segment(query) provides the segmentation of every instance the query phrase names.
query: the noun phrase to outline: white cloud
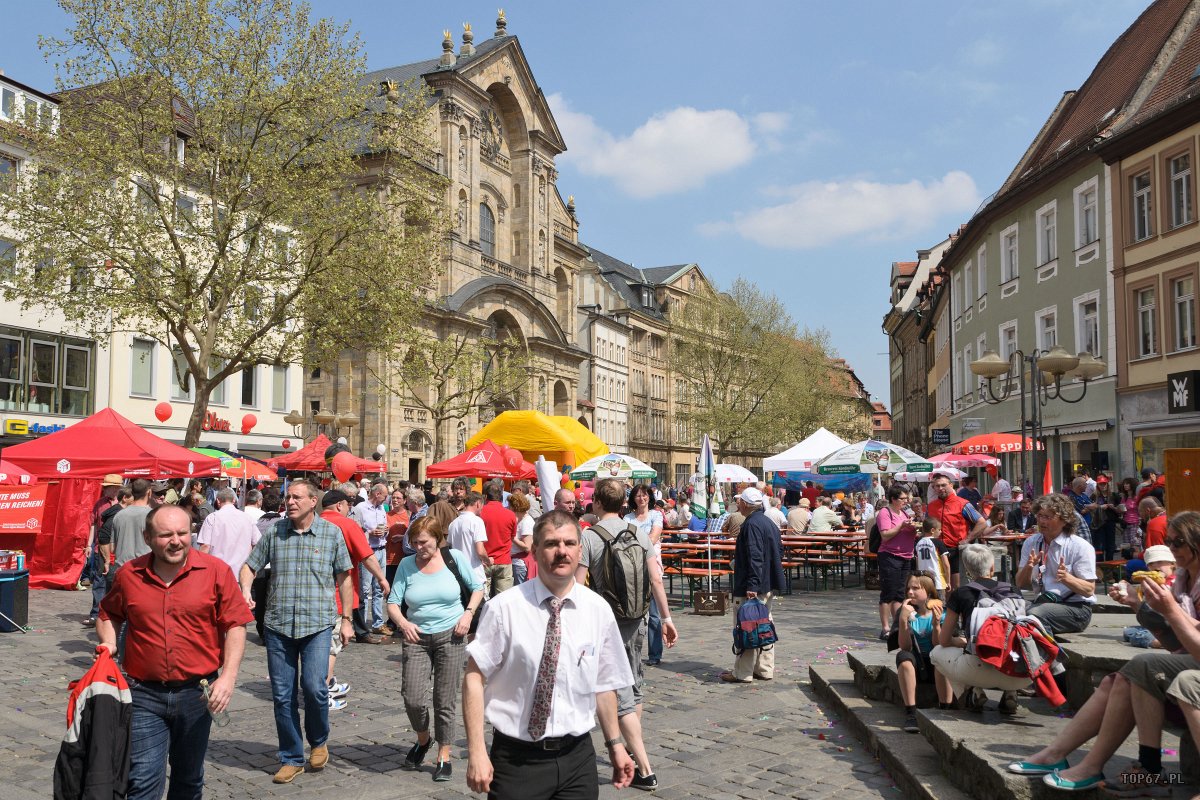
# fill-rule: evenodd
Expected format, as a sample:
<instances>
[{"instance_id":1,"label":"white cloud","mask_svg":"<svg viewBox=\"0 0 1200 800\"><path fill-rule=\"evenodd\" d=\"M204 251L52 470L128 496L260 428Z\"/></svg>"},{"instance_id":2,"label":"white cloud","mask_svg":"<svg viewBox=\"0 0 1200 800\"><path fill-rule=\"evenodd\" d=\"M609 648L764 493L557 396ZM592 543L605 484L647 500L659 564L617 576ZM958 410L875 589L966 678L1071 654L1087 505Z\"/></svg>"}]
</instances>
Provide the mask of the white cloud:
<instances>
[{"instance_id":1,"label":"white cloud","mask_svg":"<svg viewBox=\"0 0 1200 800\"><path fill-rule=\"evenodd\" d=\"M1006 48L994 39L985 37L970 42L960 50L959 57L965 64L978 68L986 68L996 66L1004 60L1007 54Z\"/></svg>"},{"instance_id":2,"label":"white cloud","mask_svg":"<svg viewBox=\"0 0 1200 800\"><path fill-rule=\"evenodd\" d=\"M884 239L904 237L925 229L946 214L967 215L976 208L980 199L974 180L962 171L951 171L939 180L927 183L915 180L904 183L891 184L860 180L837 182L807 182L783 189L782 194L790 199L786 203L735 214L731 221L707 223L700 226L701 232L714 235L732 232L764 246L786 249L805 249L821 247L850 237Z\"/></svg>"},{"instance_id":3,"label":"white cloud","mask_svg":"<svg viewBox=\"0 0 1200 800\"><path fill-rule=\"evenodd\" d=\"M704 111L689 107L680 107L656 114L627 136L614 135L600 126L590 115L572 110L561 95L553 94L548 99L569 150L558 159L562 163L572 163L586 174L611 179L628 195L645 198L698 188L710 177L730 171L750 161L758 149L752 133L752 123L735 112L723 109ZM786 114L762 113L753 117L753 127L772 137L787 127Z\"/></svg>"}]
</instances>

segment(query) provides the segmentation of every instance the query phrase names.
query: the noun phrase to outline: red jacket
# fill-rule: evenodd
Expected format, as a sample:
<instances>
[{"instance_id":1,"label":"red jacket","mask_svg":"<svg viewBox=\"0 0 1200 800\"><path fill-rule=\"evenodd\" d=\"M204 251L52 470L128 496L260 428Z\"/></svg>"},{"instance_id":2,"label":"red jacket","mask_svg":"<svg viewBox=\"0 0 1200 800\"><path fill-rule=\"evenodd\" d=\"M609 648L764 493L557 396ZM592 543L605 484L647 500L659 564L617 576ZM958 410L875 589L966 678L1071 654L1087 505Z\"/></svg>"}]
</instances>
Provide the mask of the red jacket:
<instances>
[{"instance_id":1,"label":"red jacket","mask_svg":"<svg viewBox=\"0 0 1200 800\"><path fill-rule=\"evenodd\" d=\"M55 766L53 796L57 800L113 800L126 797L129 777L132 700L128 685L107 649L102 647L98 658L81 679L72 683L67 712L67 727Z\"/></svg>"},{"instance_id":2,"label":"red jacket","mask_svg":"<svg viewBox=\"0 0 1200 800\"><path fill-rule=\"evenodd\" d=\"M1055 707L1065 704L1066 699L1058 688L1052 673L1052 668L1059 651L1058 646L1039 629L1028 621L1020 620L1013 622L1001 615L993 615L984 621L974 641L975 653L980 660L1007 675L1030 678L1036 690Z\"/></svg>"}]
</instances>

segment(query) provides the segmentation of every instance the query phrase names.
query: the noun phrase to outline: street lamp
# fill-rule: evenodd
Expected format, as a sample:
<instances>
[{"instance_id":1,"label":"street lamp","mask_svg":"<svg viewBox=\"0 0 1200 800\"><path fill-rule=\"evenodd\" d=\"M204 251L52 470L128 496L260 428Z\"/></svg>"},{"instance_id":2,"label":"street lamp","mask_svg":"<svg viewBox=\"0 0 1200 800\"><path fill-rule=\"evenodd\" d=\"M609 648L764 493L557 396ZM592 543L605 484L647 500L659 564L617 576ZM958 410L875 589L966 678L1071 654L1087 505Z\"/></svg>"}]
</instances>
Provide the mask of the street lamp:
<instances>
[{"instance_id":1,"label":"street lamp","mask_svg":"<svg viewBox=\"0 0 1200 800\"><path fill-rule=\"evenodd\" d=\"M1035 350L1029 354L1017 349L1007 358L1000 357L994 350L988 350L969 365L973 374L987 379L987 396L981 399L990 404L1001 404L1012 395L1013 385L1009 377L1011 371L1016 368L1021 406L1022 472L1033 477L1033 491L1035 495L1044 482L1044 468L1036 454L1037 444L1041 436L1041 409L1051 400L1059 400L1071 404L1080 402L1086 395L1088 382L1105 374L1107 370L1105 363L1089 353L1083 353L1073 356L1060 346L1056 345L1045 351ZM1073 399L1064 394L1062 383L1063 377L1079 379L1082 383L1080 394ZM1004 387L998 396L994 390L993 379L1005 377ZM1027 415L1026 396L1026 368L1028 368L1030 404ZM1026 442L1030 442L1034 453L1027 458ZM1029 440L1025 438L1025 428L1029 428Z\"/></svg>"},{"instance_id":2,"label":"street lamp","mask_svg":"<svg viewBox=\"0 0 1200 800\"><path fill-rule=\"evenodd\" d=\"M299 428L304 422L304 417L300 414L298 410L294 409L282 418L284 422L293 428L293 436L299 436Z\"/></svg>"},{"instance_id":3,"label":"street lamp","mask_svg":"<svg viewBox=\"0 0 1200 800\"><path fill-rule=\"evenodd\" d=\"M320 410L314 413L313 417L318 426L324 427L330 425L336 419L336 415L332 412L325 410Z\"/></svg>"}]
</instances>

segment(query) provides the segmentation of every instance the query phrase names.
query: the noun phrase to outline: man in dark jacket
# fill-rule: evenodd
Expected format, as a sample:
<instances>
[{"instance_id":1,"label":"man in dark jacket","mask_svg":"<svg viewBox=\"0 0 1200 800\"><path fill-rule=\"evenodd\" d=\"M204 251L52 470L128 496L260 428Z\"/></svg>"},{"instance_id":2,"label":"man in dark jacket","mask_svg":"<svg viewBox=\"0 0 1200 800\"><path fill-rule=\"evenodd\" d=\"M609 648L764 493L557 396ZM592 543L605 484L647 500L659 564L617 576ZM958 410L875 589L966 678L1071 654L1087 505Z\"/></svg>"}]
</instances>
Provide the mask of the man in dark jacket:
<instances>
[{"instance_id":1,"label":"man in dark jacket","mask_svg":"<svg viewBox=\"0 0 1200 800\"><path fill-rule=\"evenodd\" d=\"M756 488L750 487L743 490L736 498L738 511L745 517L736 541L734 561L733 596L735 610L748 600L756 598L770 607L772 596L784 587L785 578L782 565L782 547L779 528L763 514L765 499ZM754 679L769 680L773 678L774 664L773 648L748 650L737 656L733 670L721 673L720 680L733 683L750 683Z\"/></svg>"}]
</instances>

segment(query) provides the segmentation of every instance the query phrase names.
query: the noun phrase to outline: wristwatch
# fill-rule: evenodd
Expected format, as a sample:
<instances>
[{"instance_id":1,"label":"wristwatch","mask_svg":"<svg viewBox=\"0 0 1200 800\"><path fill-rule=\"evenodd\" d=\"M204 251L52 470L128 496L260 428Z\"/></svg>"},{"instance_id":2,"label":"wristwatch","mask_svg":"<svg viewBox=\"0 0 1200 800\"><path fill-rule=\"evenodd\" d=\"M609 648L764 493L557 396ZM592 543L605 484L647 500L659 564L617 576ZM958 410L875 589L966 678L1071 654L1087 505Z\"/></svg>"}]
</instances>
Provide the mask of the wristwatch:
<instances>
[{"instance_id":1,"label":"wristwatch","mask_svg":"<svg viewBox=\"0 0 1200 800\"><path fill-rule=\"evenodd\" d=\"M604 744L607 749L610 749L615 746L619 744L623 746L625 745L624 739L620 736L610 739L605 740Z\"/></svg>"}]
</instances>

